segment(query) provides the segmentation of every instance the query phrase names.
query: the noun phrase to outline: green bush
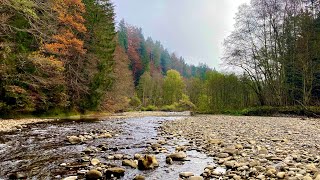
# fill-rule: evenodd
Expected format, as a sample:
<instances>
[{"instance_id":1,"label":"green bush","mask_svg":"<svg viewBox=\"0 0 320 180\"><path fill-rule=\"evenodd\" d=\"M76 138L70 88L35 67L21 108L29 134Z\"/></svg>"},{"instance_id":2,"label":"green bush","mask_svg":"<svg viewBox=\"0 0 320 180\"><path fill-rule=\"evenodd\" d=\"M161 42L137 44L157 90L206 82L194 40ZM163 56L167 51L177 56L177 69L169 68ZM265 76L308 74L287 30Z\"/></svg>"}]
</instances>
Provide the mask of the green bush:
<instances>
[{"instance_id":1,"label":"green bush","mask_svg":"<svg viewBox=\"0 0 320 180\"><path fill-rule=\"evenodd\" d=\"M153 105L149 105L146 107L142 107L141 110L144 111L156 111L159 109L155 106Z\"/></svg>"},{"instance_id":2,"label":"green bush","mask_svg":"<svg viewBox=\"0 0 320 180\"><path fill-rule=\"evenodd\" d=\"M174 111L178 111L178 107L177 109L178 103L174 103L170 105L166 105L161 108L161 111L166 111L170 112Z\"/></svg>"},{"instance_id":3,"label":"green bush","mask_svg":"<svg viewBox=\"0 0 320 180\"><path fill-rule=\"evenodd\" d=\"M141 102L139 98L135 95L136 96L131 97L130 102L129 103L131 107L137 107L141 106Z\"/></svg>"},{"instance_id":4,"label":"green bush","mask_svg":"<svg viewBox=\"0 0 320 180\"><path fill-rule=\"evenodd\" d=\"M284 115L292 115L305 116L316 117L320 117L320 107L311 106L309 107L294 106L284 107L276 107L265 106L261 107L258 107L250 108L242 110L240 114L248 116L265 116Z\"/></svg>"}]
</instances>

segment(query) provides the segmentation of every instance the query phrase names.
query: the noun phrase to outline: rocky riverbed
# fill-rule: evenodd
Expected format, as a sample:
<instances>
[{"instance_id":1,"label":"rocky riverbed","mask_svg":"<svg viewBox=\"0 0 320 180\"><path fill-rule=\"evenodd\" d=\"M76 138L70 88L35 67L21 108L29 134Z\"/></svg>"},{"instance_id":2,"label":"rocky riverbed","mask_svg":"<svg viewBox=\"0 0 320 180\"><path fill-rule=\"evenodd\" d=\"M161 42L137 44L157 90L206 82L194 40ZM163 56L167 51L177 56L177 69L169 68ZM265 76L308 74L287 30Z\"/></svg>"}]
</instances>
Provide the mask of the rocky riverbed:
<instances>
[{"instance_id":1,"label":"rocky riverbed","mask_svg":"<svg viewBox=\"0 0 320 180\"><path fill-rule=\"evenodd\" d=\"M68 120L43 120L43 122L24 124L19 124L9 131L3 131L0 135L0 179L63 179L67 180L80 179L137 179L181 179L190 180L213 179L265 179L320 180L319 168L320 164L320 121L310 119L304 120L297 118L214 116L209 115L189 117L187 113L143 113L138 112L118 114L113 116L92 119L87 118L76 121Z\"/></svg>"},{"instance_id":2,"label":"rocky riverbed","mask_svg":"<svg viewBox=\"0 0 320 180\"><path fill-rule=\"evenodd\" d=\"M171 113L161 114L157 113L150 116L143 113L134 113L134 115L129 115L123 114L110 117L95 119L85 119L76 121L64 120L57 120L24 125L20 128L7 132L2 132L0 138L0 179L63 179L67 180L78 179L172 179L178 179L180 174L181 177L188 177L191 175L200 175L204 167L213 164L212 159L202 153L194 150L178 149L189 142L184 139L177 137L166 139L159 134L160 127L163 122L172 121L185 118L188 113Z\"/></svg>"},{"instance_id":3,"label":"rocky riverbed","mask_svg":"<svg viewBox=\"0 0 320 180\"><path fill-rule=\"evenodd\" d=\"M162 126L162 135L169 138L176 137L182 137L188 140L187 149L195 149L210 156L216 165L204 169L202 175L206 179L270 179L311 180L313 179L320 180L320 121L309 119L305 120L298 118L268 117L247 117L225 116L196 116L190 118L173 121L164 122ZM221 171L222 168L227 171Z\"/></svg>"}]
</instances>

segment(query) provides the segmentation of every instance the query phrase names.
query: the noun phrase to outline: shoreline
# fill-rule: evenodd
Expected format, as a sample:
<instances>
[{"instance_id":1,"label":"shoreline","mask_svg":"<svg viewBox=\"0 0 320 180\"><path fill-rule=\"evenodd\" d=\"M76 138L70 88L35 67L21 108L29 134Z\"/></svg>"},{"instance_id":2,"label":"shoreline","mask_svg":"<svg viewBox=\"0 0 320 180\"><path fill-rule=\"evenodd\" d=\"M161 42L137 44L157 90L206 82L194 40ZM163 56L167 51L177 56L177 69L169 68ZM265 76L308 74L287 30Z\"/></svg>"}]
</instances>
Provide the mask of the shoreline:
<instances>
[{"instance_id":1,"label":"shoreline","mask_svg":"<svg viewBox=\"0 0 320 180\"><path fill-rule=\"evenodd\" d=\"M53 122L59 120L67 120L74 121L86 119L91 120L89 119L106 120L111 119L132 118L137 117L158 116L189 116L191 112L173 112L153 111L134 111L136 112L132 112L114 113L115 114L107 113L80 115L76 115L65 117L48 117L40 118L42 117L36 118L37 117L32 118L28 118L6 119L0 119L0 133L3 133L18 130L24 129L26 125L31 124L40 123Z\"/></svg>"}]
</instances>

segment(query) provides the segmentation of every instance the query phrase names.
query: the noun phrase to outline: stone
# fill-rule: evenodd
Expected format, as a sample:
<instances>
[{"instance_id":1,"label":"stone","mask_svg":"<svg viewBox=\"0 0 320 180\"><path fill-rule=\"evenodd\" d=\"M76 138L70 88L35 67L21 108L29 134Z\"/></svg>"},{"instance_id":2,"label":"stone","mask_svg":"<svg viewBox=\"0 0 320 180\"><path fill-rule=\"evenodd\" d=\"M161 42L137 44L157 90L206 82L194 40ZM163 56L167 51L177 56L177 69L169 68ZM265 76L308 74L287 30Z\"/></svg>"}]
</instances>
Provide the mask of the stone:
<instances>
[{"instance_id":1,"label":"stone","mask_svg":"<svg viewBox=\"0 0 320 180\"><path fill-rule=\"evenodd\" d=\"M259 154L268 154L268 150L266 148L262 148L259 150Z\"/></svg>"},{"instance_id":2,"label":"stone","mask_svg":"<svg viewBox=\"0 0 320 180\"><path fill-rule=\"evenodd\" d=\"M224 158L229 157L229 154L227 153L220 153L216 154L216 157L220 158Z\"/></svg>"},{"instance_id":3,"label":"stone","mask_svg":"<svg viewBox=\"0 0 320 180\"><path fill-rule=\"evenodd\" d=\"M79 137L75 136L67 136L67 139L69 142L70 143L74 145L74 144L78 144L84 141L83 140L83 139Z\"/></svg>"},{"instance_id":4,"label":"stone","mask_svg":"<svg viewBox=\"0 0 320 180\"><path fill-rule=\"evenodd\" d=\"M283 179L284 178L286 173L284 172L278 172L276 176L277 176L277 178Z\"/></svg>"},{"instance_id":5,"label":"stone","mask_svg":"<svg viewBox=\"0 0 320 180\"><path fill-rule=\"evenodd\" d=\"M223 140L219 139L211 139L207 142L210 144L219 145L223 143Z\"/></svg>"},{"instance_id":6,"label":"stone","mask_svg":"<svg viewBox=\"0 0 320 180\"><path fill-rule=\"evenodd\" d=\"M101 179L103 176L101 172L97 170L93 169L89 171L86 175L86 179L90 180L94 180Z\"/></svg>"},{"instance_id":7,"label":"stone","mask_svg":"<svg viewBox=\"0 0 320 180\"><path fill-rule=\"evenodd\" d=\"M139 154L135 154L134 157L134 159L138 160L139 159L143 156Z\"/></svg>"},{"instance_id":8,"label":"stone","mask_svg":"<svg viewBox=\"0 0 320 180\"><path fill-rule=\"evenodd\" d=\"M173 161L172 158L168 157L166 157L166 163L170 165L174 162Z\"/></svg>"},{"instance_id":9,"label":"stone","mask_svg":"<svg viewBox=\"0 0 320 180\"><path fill-rule=\"evenodd\" d=\"M151 155L145 155L145 156L139 159L138 162L138 169L142 170L153 169L159 166L158 162L155 156Z\"/></svg>"},{"instance_id":10,"label":"stone","mask_svg":"<svg viewBox=\"0 0 320 180\"><path fill-rule=\"evenodd\" d=\"M63 180L77 180L78 178L78 176L71 176L67 177L62 179Z\"/></svg>"},{"instance_id":11,"label":"stone","mask_svg":"<svg viewBox=\"0 0 320 180\"><path fill-rule=\"evenodd\" d=\"M94 158L91 160L91 164L94 165L94 166L99 164L100 162L100 160L96 158Z\"/></svg>"},{"instance_id":12,"label":"stone","mask_svg":"<svg viewBox=\"0 0 320 180\"><path fill-rule=\"evenodd\" d=\"M137 168L138 165L137 165L135 161L131 160L123 160L122 163L123 166L128 166L134 168L134 169Z\"/></svg>"},{"instance_id":13,"label":"stone","mask_svg":"<svg viewBox=\"0 0 320 180\"><path fill-rule=\"evenodd\" d=\"M311 178L308 174L307 176L305 176L304 175L303 180L313 180L312 177Z\"/></svg>"},{"instance_id":14,"label":"stone","mask_svg":"<svg viewBox=\"0 0 320 180\"><path fill-rule=\"evenodd\" d=\"M61 162L60 166L64 167L68 165L66 163L62 163Z\"/></svg>"},{"instance_id":15,"label":"stone","mask_svg":"<svg viewBox=\"0 0 320 180\"><path fill-rule=\"evenodd\" d=\"M192 176L187 179L188 180L203 180L203 177L201 176Z\"/></svg>"},{"instance_id":16,"label":"stone","mask_svg":"<svg viewBox=\"0 0 320 180\"><path fill-rule=\"evenodd\" d=\"M151 147L153 150L156 150L161 147L161 145L156 143L157 144L152 144Z\"/></svg>"},{"instance_id":17,"label":"stone","mask_svg":"<svg viewBox=\"0 0 320 180\"><path fill-rule=\"evenodd\" d=\"M256 160L253 160L249 162L249 166L252 167L254 167L260 165L260 162Z\"/></svg>"},{"instance_id":18,"label":"stone","mask_svg":"<svg viewBox=\"0 0 320 180\"><path fill-rule=\"evenodd\" d=\"M318 168L314 165L316 164L311 163L313 164L310 164L306 165L306 168L308 172L318 172Z\"/></svg>"},{"instance_id":19,"label":"stone","mask_svg":"<svg viewBox=\"0 0 320 180\"><path fill-rule=\"evenodd\" d=\"M267 176L273 176L277 171L274 169L269 169L266 173Z\"/></svg>"},{"instance_id":20,"label":"stone","mask_svg":"<svg viewBox=\"0 0 320 180\"><path fill-rule=\"evenodd\" d=\"M179 177L183 178L187 178L191 176L194 176L194 173L190 172L181 172L179 175Z\"/></svg>"},{"instance_id":21,"label":"stone","mask_svg":"<svg viewBox=\"0 0 320 180\"><path fill-rule=\"evenodd\" d=\"M119 178L122 176L124 176L125 171L126 170L120 167L114 167L112 168L108 168L105 173L107 179L109 179L113 176Z\"/></svg>"},{"instance_id":22,"label":"stone","mask_svg":"<svg viewBox=\"0 0 320 180\"><path fill-rule=\"evenodd\" d=\"M180 152L176 152L172 154L169 155L168 158L169 156L172 160L176 161L185 160L185 159L187 156L185 152L181 151Z\"/></svg>"},{"instance_id":23,"label":"stone","mask_svg":"<svg viewBox=\"0 0 320 180\"><path fill-rule=\"evenodd\" d=\"M109 133L104 133L102 134L101 134L97 137L100 138L112 138L112 135Z\"/></svg>"},{"instance_id":24,"label":"stone","mask_svg":"<svg viewBox=\"0 0 320 180\"><path fill-rule=\"evenodd\" d=\"M83 175L87 173L89 171L87 170L81 170L77 171L77 174L79 174Z\"/></svg>"},{"instance_id":25,"label":"stone","mask_svg":"<svg viewBox=\"0 0 320 180\"><path fill-rule=\"evenodd\" d=\"M241 176L235 175L233 177L234 180L241 180Z\"/></svg>"},{"instance_id":26,"label":"stone","mask_svg":"<svg viewBox=\"0 0 320 180\"><path fill-rule=\"evenodd\" d=\"M320 180L320 174L316 175L315 179L313 180Z\"/></svg>"},{"instance_id":27,"label":"stone","mask_svg":"<svg viewBox=\"0 0 320 180\"><path fill-rule=\"evenodd\" d=\"M227 153L231 155L235 155L238 154L238 150L234 148L226 148L222 151L225 153Z\"/></svg>"},{"instance_id":28,"label":"stone","mask_svg":"<svg viewBox=\"0 0 320 180\"><path fill-rule=\"evenodd\" d=\"M13 173L9 175L9 179L27 179L27 176L25 174L17 172L18 173Z\"/></svg>"},{"instance_id":29,"label":"stone","mask_svg":"<svg viewBox=\"0 0 320 180\"><path fill-rule=\"evenodd\" d=\"M255 178L260 179L265 179L265 176L262 174L259 175Z\"/></svg>"},{"instance_id":30,"label":"stone","mask_svg":"<svg viewBox=\"0 0 320 180\"><path fill-rule=\"evenodd\" d=\"M139 175L135 176L136 177L132 180L145 180L146 178L142 175Z\"/></svg>"},{"instance_id":31,"label":"stone","mask_svg":"<svg viewBox=\"0 0 320 180\"><path fill-rule=\"evenodd\" d=\"M85 162L89 162L90 161L90 157L86 156L85 156L81 158L81 161Z\"/></svg>"},{"instance_id":32,"label":"stone","mask_svg":"<svg viewBox=\"0 0 320 180\"><path fill-rule=\"evenodd\" d=\"M226 167L227 168L232 169L235 165L236 161L228 161L224 162L224 164Z\"/></svg>"},{"instance_id":33,"label":"stone","mask_svg":"<svg viewBox=\"0 0 320 180\"><path fill-rule=\"evenodd\" d=\"M236 144L235 147L237 149L243 149L243 146L240 144Z\"/></svg>"},{"instance_id":34,"label":"stone","mask_svg":"<svg viewBox=\"0 0 320 180\"><path fill-rule=\"evenodd\" d=\"M93 152L94 152L94 150L90 148L87 148L83 150L84 153L89 154Z\"/></svg>"},{"instance_id":35,"label":"stone","mask_svg":"<svg viewBox=\"0 0 320 180\"><path fill-rule=\"evenodd\" d=\"M123 159L124 155L122 154L115 154L114 157L115 160L119 160Z\"/></svg>"}]
</instances>

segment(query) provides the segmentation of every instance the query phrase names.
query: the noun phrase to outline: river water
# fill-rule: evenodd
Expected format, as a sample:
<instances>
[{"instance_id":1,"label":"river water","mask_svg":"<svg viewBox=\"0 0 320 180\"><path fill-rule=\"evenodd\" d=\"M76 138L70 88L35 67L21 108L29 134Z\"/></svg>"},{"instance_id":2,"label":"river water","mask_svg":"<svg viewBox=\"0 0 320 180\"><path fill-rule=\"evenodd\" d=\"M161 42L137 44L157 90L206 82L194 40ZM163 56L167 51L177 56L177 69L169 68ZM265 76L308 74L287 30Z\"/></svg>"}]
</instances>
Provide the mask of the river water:
<instances>
[{"instance_id":1,"label":"river water","mask_svg":"<svg viewBox=\"0 0 320 180\"><path fill-rule=\"evenodd\" d=\"M8 179L11 174L20 174L26 179L61 179L65 177L76 175L81 167L70 169L59 165L63 163L68 163L76 166L80 164L81 152L89 147L96 147L104 143L109 148L103 152L95 152L93 156L97 158L103 163L121 166L121 160L108 160L107 157L114 154L124 154L133 157L135 153L143 154L147 154L147 147L156 142L164 138L160 136L158 129L163 121L173 121L181 117L176 115L165 117L153 117L117 118L105 120L85 120L76 122L63 120L47 123L41 123L29 125L21 131L0 134L0 179ZM120 179L132 179L139 174L145 175L146 179L178 179L180 172L188 171L200 175L207 165L213 164L213 160L205 155L194 150L187 151L189 161L175 162L171 165L165 164L165 158L167 154L161 153L155 154L160 166L154 170L143 171L126 167L125 176ZM66 142L66 137L72 135L76 135L99 131L104 129L114 135L112 138L102 138L90 140L82 144L72 145ZM188 142L183 139L172 138L163 146L168 149L169 153L174 151L176 145L183 145ZM80 175L79 178L84 177Z\"/></svg>"}]
</instances>

